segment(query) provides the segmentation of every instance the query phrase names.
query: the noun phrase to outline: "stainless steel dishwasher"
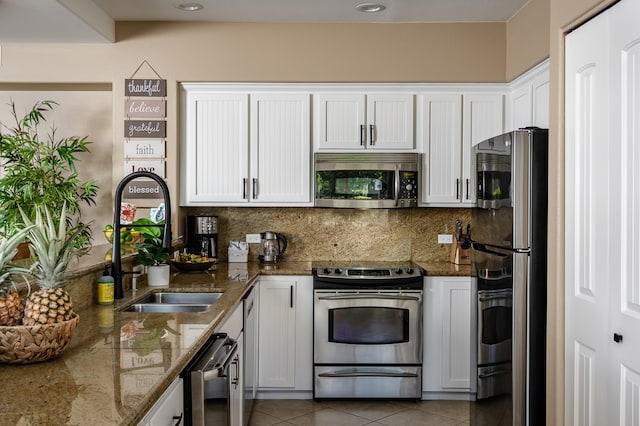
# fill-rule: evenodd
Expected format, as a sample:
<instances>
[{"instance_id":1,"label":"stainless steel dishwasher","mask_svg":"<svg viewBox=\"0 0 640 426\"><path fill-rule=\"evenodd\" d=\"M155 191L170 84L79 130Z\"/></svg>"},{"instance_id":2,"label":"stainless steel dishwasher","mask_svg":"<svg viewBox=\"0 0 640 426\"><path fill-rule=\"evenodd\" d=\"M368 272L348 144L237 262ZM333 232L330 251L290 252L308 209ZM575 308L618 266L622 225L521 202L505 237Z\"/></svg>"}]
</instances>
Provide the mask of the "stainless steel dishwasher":
<instances>
[{"instance_id":1,"label":"stainless steel dishwasher","mask_svg":"<svg viewBox=\"0 0 640 426\"><path fill-rule=\"evenodd\" d=\"M230 410L230 394L232 387L238 386L239 374L238 343L223 333L215 333L196 357L187 367L183 373L185 402L185 424L194 426L217 425L232 425L233 421Z\"/></svg>"}]
</instances>

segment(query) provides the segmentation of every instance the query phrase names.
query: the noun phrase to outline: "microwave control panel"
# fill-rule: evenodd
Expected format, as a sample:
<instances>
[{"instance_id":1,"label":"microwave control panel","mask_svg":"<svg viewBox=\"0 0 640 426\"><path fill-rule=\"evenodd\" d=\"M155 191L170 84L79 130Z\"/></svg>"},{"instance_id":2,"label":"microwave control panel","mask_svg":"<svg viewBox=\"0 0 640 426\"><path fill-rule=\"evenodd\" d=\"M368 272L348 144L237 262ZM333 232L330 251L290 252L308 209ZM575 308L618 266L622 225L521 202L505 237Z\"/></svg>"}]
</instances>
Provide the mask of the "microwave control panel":
<instances>
[{"instance_id":1,"label":"microwave control panel","mask_svg":"<svg viewBox=\"0 0 640 426\"><path fill-rule=\"evenodd\" d=\"M414 171L400 171L400 181L398 199L402 204L411 203L407 205L417 205L418 193L418 173Z\"/></svg>"}]
</instances>

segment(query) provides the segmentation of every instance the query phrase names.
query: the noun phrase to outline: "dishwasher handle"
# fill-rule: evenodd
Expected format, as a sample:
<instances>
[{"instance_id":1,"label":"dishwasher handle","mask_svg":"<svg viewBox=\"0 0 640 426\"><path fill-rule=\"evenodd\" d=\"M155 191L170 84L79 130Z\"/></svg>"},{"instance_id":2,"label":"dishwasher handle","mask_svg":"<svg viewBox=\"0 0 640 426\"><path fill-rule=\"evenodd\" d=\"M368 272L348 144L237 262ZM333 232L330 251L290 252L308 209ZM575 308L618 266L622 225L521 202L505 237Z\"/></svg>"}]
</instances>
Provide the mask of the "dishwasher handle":
<instances>
[{"instance_id":1,"label":"dishwasher handle","mask_svg":"<svg viewBox=\"0 0 640 426\"><path fill-rule=\"evenodd\" d=\"M225 357L221 360L213 358L210 361L202 370L202 376L205 383L219 377L223 376L225 371L229 366L237 352L238 343L233 339L227 338L223 346L230 346L226 353Z\"/></svg>"}]
</instances>

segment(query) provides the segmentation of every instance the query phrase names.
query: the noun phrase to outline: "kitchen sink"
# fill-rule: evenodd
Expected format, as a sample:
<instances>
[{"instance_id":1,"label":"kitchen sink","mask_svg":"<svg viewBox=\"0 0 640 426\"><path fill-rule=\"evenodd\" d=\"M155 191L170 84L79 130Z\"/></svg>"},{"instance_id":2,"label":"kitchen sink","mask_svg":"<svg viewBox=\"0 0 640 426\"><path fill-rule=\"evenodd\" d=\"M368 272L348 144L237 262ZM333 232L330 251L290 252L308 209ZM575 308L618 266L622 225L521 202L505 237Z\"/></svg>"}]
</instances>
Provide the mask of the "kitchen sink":
<instances>
[{"instance_id":1,"label":"kitchen sink","mask_svg":"<svg viewBox=\"0 0 640 426\"><path fill-rule=\"evenodd\" d=\"M122 309L123 312L137 312L160 313L192 312L202 312L207 310L212 306L209 304L183 304L161 303L134 303Z\"/></svg>"},{"instance_id":2,"label":"kitchen sink","mask_svg":"<svg viewBox=\"0 0 640 426\"><path fill-rule=\"evenodd\" d=\"M127 312L173 313L178 312L202 312L207 310L224 294L220 292L155 292L147 295L135 301L135 302L120 309L120 311Z\"/></svg>"},{"instance_id":3,"label":"kitchen sink","mask_svg":"<svg viewBox=\"0 0 640 426\"><path fill-rule=\"evenodd\" d=\"M198 304L209 305L217 301L224 293L218 292L155 292L157 293L152 293L136 301L137 304Z\"/></svg>"}]
</instances>

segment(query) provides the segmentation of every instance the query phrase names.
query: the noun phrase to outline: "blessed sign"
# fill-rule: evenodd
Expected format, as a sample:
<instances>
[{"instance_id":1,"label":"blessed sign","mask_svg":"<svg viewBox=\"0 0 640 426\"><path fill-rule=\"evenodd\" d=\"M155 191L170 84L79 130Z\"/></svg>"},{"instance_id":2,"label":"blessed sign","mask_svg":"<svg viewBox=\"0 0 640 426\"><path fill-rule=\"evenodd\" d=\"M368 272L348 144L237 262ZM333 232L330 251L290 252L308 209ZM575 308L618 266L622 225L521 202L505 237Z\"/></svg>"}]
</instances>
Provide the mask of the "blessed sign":
<instances>
[{"instance_id":1,"label":"blessed sign","mask_svg":"<svg viewBox=\"0 0 640 426\"><path fill-rule=\"evenodd\" d=\"M166 103L164 99L127 99L125 102L125 114L127 117L150 118L162 118L166 116Z\"/></svg>"},{"instance_id":2,"label":"blessed sign","mask_svg":"<svg viewBox=\"0 0 640 426\"><path fill-rule=\"evenodd\" d=\"M166 97L166 80L162 79L125 79L125 96L150 97Z\"/></svg>"},{"instance_id":3,"label":"blessed sign","mask_svg":"<svg viewBox=\"0 0 640 426\"><path fill-rule=\"evenodd\" d=\"M129 138L162 138L166 137L166 122L163 120L125 120L124 133L124 137Z\"/></svg>"},{"instance_id":4,"label":"blessed sign","mask_svg":"<svg viewBox=\"0 0 640 426\"><path fill-rule=\"evenodd\" d=\"M132 199L160 199L164 197L161 187L157 182L138 179L135 179L128 183L123 192L123 198Z\"/></svg>"}]
</instances>

